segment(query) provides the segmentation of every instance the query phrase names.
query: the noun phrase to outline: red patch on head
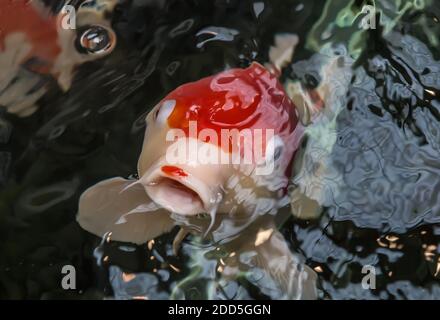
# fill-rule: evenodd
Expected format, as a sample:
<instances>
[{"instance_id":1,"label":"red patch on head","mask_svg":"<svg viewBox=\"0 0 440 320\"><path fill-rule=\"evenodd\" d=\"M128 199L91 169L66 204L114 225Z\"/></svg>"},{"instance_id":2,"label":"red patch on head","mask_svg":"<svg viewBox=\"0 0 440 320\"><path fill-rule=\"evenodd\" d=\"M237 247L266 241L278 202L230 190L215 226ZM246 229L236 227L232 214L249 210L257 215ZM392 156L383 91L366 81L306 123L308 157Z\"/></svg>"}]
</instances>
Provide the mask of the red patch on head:
<instances>
[{"instance_id":1,"label":"red patch on head","mask_svg":"<svg viewBox=\"0 0 440 320\"><path fill-rule=\"evenodd\" d=\"M278 79L259 63L253 63L247 69L231 69L201 80L183 85L169 94L164 100L175 100L177 104L168 118L168 124L170 128L182 129L189 136L189 122L194 121L197 125L197 134L204 129L213 129L220 138L222 129L250 129L253 133L253 129L270 129L286 143L289 139L297 125L298 120L294 105L288 97ZM265 144L261 147L265 150Z\"/></svg>"},{"instance_id":2,"label":"red patch on head","mask_svg":"<svg viewBox=\"0 0 440 320\"><path fill-rule=\"evenodd\" d=\"M250 67L243 69L233 69L222 72L217 75L205 78L198 81L180 86L168 95L165 100L176 100L176 106L168 119L168 123L171 128L179 128L184 129L188 127L188 122L192 120L198 122L199 129L208 128L214 129L229 128L264 128L271 127L275 129L289 122L288 129L293 129L296 125L297 120L292 103L286 96L284 89L275 76L262 66L254 62Z\"/></svg>"}]
</instances>

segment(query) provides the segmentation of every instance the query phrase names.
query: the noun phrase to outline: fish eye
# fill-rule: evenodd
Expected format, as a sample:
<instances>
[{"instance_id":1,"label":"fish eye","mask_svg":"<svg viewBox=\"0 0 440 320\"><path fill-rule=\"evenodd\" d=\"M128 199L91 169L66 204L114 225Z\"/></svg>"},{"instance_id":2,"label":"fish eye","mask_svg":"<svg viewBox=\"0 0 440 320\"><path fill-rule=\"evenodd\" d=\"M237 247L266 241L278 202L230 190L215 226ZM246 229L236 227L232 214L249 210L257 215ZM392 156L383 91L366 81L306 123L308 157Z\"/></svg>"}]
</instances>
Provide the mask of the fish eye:
<instances>
[{"instance_id":1,"label":"fish eye","mask_svg":"<svg viewBox=\"0 0 440 320\"><path fill-rule=\"evenodd\" d=\"M76 46L79 52L85 54L101 54L108 53L115 47L116 37L113 31L105 27L97 25L82 27L78 32L78 34L76 42Z\"/></svg>"},{"instance_id":2,"label":"fish eye","mask_svg":"<svg viewBox=\"0 0 440 320\"><path fill-rule=\"evenodd\" d=\"M266 149L266 157L267 161L277 161L281 156L283 152L284 148L284 144L282 140L279 136L274 136L268 143Z\"/></svg>"},{"instance_id":3,"label":"fish eye","mask_svg":"<svg viewBox=\"0 0 440 320\"><path fill-rule=\"evenodd\" d=\"M155 116L155 120L160 123L165 123L168 118L171 114L174 109L176 102L175 100L166 100L161 104L156 112Z\"/></svg>"},{"instance_id":4,"label":"fish eye","mask_svg":"<svg viewBox=\"0 0 440 320\"><path fill-rule=\"evenodd\" d=\"M282 153L283 149L283 147L282 146L278 146L275 148L274 155L274 159L275 161L279 159Z\"/></svg>"}]
</instances>

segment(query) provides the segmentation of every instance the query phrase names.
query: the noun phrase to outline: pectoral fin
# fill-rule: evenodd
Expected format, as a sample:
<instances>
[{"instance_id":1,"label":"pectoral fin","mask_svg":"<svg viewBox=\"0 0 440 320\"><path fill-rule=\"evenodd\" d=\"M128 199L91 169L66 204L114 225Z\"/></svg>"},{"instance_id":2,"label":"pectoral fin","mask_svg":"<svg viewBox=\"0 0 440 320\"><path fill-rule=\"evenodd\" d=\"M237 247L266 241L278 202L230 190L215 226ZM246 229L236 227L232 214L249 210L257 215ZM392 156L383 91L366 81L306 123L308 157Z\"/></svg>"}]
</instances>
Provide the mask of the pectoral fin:
<instances>
[{"instance_id":1,"label":"pectoral fin","mask_svg":"<svg viewBox=\"0 0 440 320\"><path fill-rule=\"evenodd\" d=\"M283 236L276 228L273 222L263 224L252 236L247 236L245 241L243 241L241 246L234 245L228 248L231 253L224 261L224 266L221 267L223 276L227 278L232 278L244 271L246 272L246 278L260 289L262 293L274 299L302 299L309 300L317 298L317 277L316 273L302 262L299 255L292 252L288 246Z\"/></svg>"},{"instance_id":2,"label":"pectoral fin","mask_svg":"<svg viewBox=\"0 0 440 320\"><path fill-rule=\"evenodd\" d=\"M301 262L298 256L291 252L282 234L277 229L262 229L257 233L256 242L260 240L255 247L256 256L251 260L255 267L258 267L268 274L278 286L284 294L279 298L288 299L296 299L309 300L317 298L317 290L316 283L317 277L315 272L307 266ZM263 238L263 242L258 238Z\"/></svg>"},{"instance_id":3,"label":"pectoral fin","mask_svg":"<svg viewBox=\"0 0 440 320\"><path fill-rule=\"evenodd\" d=\"M102 181L87 190L80 196L77 220L81 227L91 233L101 236L103 236L110 231L112 240L142 244L162 234L171 230L174 226L174 222L170 217L168 212L158 207L151 200L147 195L142 185L132 180L128 180L118 177Z\"/></svg>"}]
</instances>

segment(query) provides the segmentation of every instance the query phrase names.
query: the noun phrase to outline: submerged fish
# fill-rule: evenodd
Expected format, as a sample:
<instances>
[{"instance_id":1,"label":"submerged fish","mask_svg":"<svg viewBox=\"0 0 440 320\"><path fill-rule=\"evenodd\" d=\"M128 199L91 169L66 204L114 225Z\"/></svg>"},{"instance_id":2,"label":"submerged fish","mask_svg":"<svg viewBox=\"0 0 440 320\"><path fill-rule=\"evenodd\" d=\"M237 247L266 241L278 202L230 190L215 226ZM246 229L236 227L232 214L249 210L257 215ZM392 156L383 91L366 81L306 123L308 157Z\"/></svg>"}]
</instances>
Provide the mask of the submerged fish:
<instances>
[{"instance_id":1,"label":"submerged fish","mask_svg":"<svg viewBox=\"0 0 440 320\"><path fill-rule=\"evenodd\" d=\"M24 116L31 114L36 110L35 102L46 92L44 77L49 76L56 78L61 88L66 91L70 86L73 76L74 68L80 64L106 56L114 49L116 42L116 36L111 27L108 15L117 3L117 0L86 0L76 7L65 7L59 12L54 14L39 1L19 0L1 0L0 5L0 67L2 71L0 75L0 106L6 107L9 112Z\"/></svg>"},{"instance_id":2,"label":"submerged fish","mask_svg":"<svg viewBox=\"0 0 440 320\"><path fill-rule=\"evenodd\" d=\"M332 154L334 146L336 145L338 132L337 118L348 102L348 89L352 80L352 67L354 62L344 45L327 45L309 59L295 63L292 67L297 77L307 74L319 75L319 84L315 89L315 94L310 97L307 91L297 82L287 82L286 91L298 109L300 121L306 125L304 133L307 141L298 152L295 163L292 185L291 200L291 209L294 216L303 219L312 219L319 216L323 207L330 207L343 184L342 172L334 164ZM320 113L312 109L316 106L312 99L317 95L322 98L325 107Z\"/></svg>"},{"instance_id":3,"label":"submerged fish","mask_svg":"<svg viewBox=\"0 0 440 320\"><path fill-rule=\"evenodd\" d=\"M275 75L259 63L252 63L247 69L230 69L213 76L180 86L165 97L146 117L147 127L142 151L138 163L139 180L129 180L118 177L103 181L91 187L82 194L79 202L78 223L87 231L102 236L111 232L111 239L142 244L179 225L181 230L176 237L174 245L176 252L179 243L189 232L209 237L215 245L222 246L233 254L223 261L222 269L225 277L236 277L240 272L258 268L264 271L278 289L277 298L296 298L311 299L316 298L316 274L306 266L301 264L298 256L292 253L274 221L275 213L288 203L287 190L293 158L301 140L303 128L298 122L298 116L294 105ZM239 133L235 137L231 132Z\"/></svg>"}]
</instances>

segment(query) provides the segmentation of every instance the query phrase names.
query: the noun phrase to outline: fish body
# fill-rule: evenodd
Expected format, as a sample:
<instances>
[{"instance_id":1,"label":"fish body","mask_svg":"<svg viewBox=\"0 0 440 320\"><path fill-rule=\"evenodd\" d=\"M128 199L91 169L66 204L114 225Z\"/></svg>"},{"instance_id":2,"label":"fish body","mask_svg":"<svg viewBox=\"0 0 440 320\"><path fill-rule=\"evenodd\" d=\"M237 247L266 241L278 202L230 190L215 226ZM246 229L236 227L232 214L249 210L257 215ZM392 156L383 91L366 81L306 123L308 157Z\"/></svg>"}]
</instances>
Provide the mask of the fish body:
<instances>
[{"instance_id":1,"label":"fish body","mask_svg":"<svg viewBox=\"0 0 440 320\"><path fill-rule=\"evenodd\" d=\"M31 115L36 109L35 103L46 91L45 84L41 78L48 76L55 78L61 88L65 91L70 88L74 73L76 67L86 62L101 58L112 52L116 44L116 36L111 27L107 14L112 11L116 4L116 0L85 1L75 8L73 6L65 7L58 13L53 13L39 1L17 0L5 0L0 2L0 66L2 70L0 77L0 105L6 107L9 112L22 116Z\"/></svg>"},{"instance_id":2,"label":"fish body","mask_svg":"<svg viewBox=\"0 0 440 320\"><path fill-rule=\"evenodd\" d=\"M172 247L177 251L179 242L189 233L209 238L216 246L224 246L229 252L237 252L236 256L226 260L230 267L222 267L229 275L237 276L244 270L260 268L272 279L278 291L277 298L300 298L311 299L316 297L316 274L306 266L299 268L300 260L292 253L279 232L273 218L280 208L288 203L287 190L293 158L301 140L303 130L298 120L296 108L285 92L276 75L258 63L253 63L247 68L230 69L179 87L162 99L150 112L146 118L146 129L143 146L138 163L139 179L129 180L118 177L103 181L85 191L80 198L77 220L84 229L95 234L117 240L143 244L178 225L181 229ZM244 264L241 257L247 254L252 257Z\"/></svg>"}]
</instances>

